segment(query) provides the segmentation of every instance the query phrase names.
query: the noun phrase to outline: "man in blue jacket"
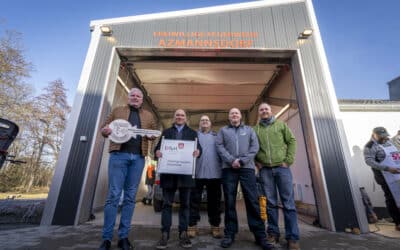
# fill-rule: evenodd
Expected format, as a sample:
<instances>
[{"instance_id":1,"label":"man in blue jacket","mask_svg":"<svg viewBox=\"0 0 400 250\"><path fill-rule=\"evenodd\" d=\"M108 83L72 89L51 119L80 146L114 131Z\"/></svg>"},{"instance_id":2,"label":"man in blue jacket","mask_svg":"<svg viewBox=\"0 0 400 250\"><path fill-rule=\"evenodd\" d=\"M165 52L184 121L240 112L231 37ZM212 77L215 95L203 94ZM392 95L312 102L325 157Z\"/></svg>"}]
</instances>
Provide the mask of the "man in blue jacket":
<instances>
[{"instance_id":1,"label":"man in blue jacket","mask_svg":"<svg viewBox=\"0 0 400 250\"><path fill-rule=\"evenodd\" d=\"M250 230L254 235L257 243L265 250L272 249L272 245L268 243L266 237L265 226L260 215L260 208L257 193L254 158L259 149L258 141L254 130L249 126L244 125L241 121L242 116L240 110L236 108L232 108L229 112L229 120L230 124L220 129L218 133L216 143L218 152L223 162L222 178L225 203L225 224L224 237L221 243L221 247L226 248L230 247L234 241L236 233L238 232L238 223L236 209L236 200L238 184L240 181L245 201L248 223Z\"/></svg>"}]
</instances>

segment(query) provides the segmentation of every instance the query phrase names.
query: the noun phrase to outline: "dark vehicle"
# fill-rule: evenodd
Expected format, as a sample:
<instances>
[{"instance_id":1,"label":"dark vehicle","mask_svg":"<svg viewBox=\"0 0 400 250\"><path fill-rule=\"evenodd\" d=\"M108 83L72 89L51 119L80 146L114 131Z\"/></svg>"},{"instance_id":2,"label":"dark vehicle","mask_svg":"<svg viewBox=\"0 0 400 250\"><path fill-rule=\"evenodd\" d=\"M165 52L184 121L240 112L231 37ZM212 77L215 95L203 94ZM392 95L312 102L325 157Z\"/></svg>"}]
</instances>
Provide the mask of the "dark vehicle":
<instances>
[{"instance_id":1,"label":"dark vehicle","mask_svg":"<svg viewBox=\"0 0 400 250\"><path fill-rule=\"evenodd\" d=\"M162 189L160 186L159 174L156 174L156 178L154 187L153 202L153 207L155 212L161 212L162 208L162 202L163 204L162 197ZM207 202L207 192L205 188L204 187L202 194L201 200L202 204ZM174 200L175 203L179 203L179 193L178 189L175 193ZM239 184L238 189L237 200L238 200L242 199L242 193ZM223 191L221 199L222 203L222 209L224 206L223 200L224 201ZM221 210L224 211L224 209Z\"/></svg>"},{"instance_id":2,"label":"dark vehicle","mask_svg":"<svg viewBox=\"0 0 400 250\"><path fill-rule=\"evenodd\" d=\"M18 161L12 160L13 156L8 155L8 149L16 137L19 131L19 127L14 123L8 120L1 118L0 119L0 170L6 160L11 162L18 163L20 162Z\"/></svg>"}]
</instances>

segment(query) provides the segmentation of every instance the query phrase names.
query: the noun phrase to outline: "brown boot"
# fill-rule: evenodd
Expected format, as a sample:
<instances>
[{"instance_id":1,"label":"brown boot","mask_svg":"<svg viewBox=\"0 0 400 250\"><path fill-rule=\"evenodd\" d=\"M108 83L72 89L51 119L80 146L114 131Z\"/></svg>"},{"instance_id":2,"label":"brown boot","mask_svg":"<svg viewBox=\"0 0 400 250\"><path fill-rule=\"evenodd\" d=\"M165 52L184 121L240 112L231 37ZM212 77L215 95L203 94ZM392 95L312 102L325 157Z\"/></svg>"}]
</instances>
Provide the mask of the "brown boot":
<instances>
[{"instance_id":1,"label":"brown boot","mask_svg":"<svg viewBox=\"0 0 400 250\"><path fill-rule=\"evenodd\" d=\"M400 224L398 225L396 225L395 228L396 231L400 231Z\"/></svg>"},{"instance_id":2,"label":"brown boot","mask_svg":"<svg viewBox=\"0 0 400 250\"><path fill-rule=\"evenodd\" d=\"M373 224L378 222L378 216L377 218L376 214L370 214L368 217L368 222L371 224Z\"/></svg>"},{"instance_id":3,"label":"brown boot","mask_svg":"<svg viewBox=\"0 0 400 250\"><path fill-rule=\"evenodd\" d=\"M222 234L221 230L219 226L211 226L211 233L213 238L218 238L216 239L222 238L223 235Z\"/></svg>"},{"instance_id":4,"label":"brown boot","mask_svg":"<svg viewBox=\"0 0 400 250\"><path fill-rule=\"evenodd\" d=\"M193 238L197 236L198 230L197 232L197 227L196 225L194 226L190 226L188 227L187 234L189 238Z\"/></svg>"},{"instance_id":5,"label":"brown boot","mask_svg":"<svg viewBox=\"0 0 400 250\"><path fill-rule=\"evenodd\" d=\"M298 242L299 241L289 240L288 239L287 249L292 250L300 250L300 246Z\"/></svg>"}]
</instances>

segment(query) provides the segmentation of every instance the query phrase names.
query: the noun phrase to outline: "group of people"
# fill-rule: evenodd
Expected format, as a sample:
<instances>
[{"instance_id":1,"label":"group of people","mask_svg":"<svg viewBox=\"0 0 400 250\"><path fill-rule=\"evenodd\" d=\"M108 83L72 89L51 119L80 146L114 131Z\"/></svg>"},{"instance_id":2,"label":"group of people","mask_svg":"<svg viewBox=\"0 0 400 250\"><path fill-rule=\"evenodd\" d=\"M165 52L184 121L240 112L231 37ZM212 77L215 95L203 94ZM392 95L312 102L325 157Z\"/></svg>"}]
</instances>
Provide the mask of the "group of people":
<instances>
[{"instance_id":1,"label":"group of people","mask_svg":"<svg viewBox=\"0 0 400 250\"><path fill-rule=\"evenodd\" d=\"M285 224L285 236L288 249L299 249L299 231L297 221L297 214L294 199L292 175L290 168L294 161L297 141L285 123L276 119L267 103L261 103L258 108L259 122L254 128L243 124L241 110L235 108L229 109L229 124L221 128L218 133L213 131L210 118L205 115L200 117L198 132L188 126L185 112L182 108L175 111L173 125L161 133L164 139L197 141L197 148L193 153L193 157L197 158L195 176L161 173L160 180L163 196L161 219L161 238L155 248L164 249L168 247L172 222L172 205L176 191L179 190L179 245L184 248L192 248L191 238L197 235L197 224L200 219L199 209L204 185L207 191L207 208L212 237L221 238L220 246L227 249L234 243L238 228L238 221L236 207L236 200L239 182L244 196L248 225L255 238L255 242L263 249L273 249L280 238L278 222L278 193L282 204ZM123 189L124 195L118 232L118 248L123 249L134 249L128 238L132 216L134 210L136 193L144 165L144 157L148 155L147 145L154 137L143 136L131 139L123 144L110 143L110 154L108 174L109 178L109 189L104 211L103 241L99 249L105 250L110 249L117 212L118 201ZM102 127L102 135L106 137L112 132L107 124L116 119L125 119L139 128L156 129L155 120L149 111L142 108L143 94L139 89L133 87L128 96L128 105L113 110ZM256 182L256 170L260 174L267 199L268 226L266 231L264 222L261 217ZM222 190L224 195L225 213L223 235L221 228L221 204ZM162 158L161 141L155 147L154 154L156 159Z\"/></svg>"}]
</instances>

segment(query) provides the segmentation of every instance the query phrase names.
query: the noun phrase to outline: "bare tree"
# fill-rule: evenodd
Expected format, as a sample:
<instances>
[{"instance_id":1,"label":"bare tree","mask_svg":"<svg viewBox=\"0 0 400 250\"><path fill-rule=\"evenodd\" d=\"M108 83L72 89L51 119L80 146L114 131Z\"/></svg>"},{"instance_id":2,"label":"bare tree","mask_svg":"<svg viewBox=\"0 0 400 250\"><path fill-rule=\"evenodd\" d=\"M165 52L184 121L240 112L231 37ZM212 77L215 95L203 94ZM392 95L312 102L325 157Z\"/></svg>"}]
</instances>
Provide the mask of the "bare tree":
<instances>
[{"instance_id":1,"label":"bare tree","mask_svg":"<svg viewBox=\"0 0 400 250\"><path fill-rule=\"evenodd\" d=\"M32 90L31 86L25 83L24 79L28 77L32 69L32 64L26 61L24 56L22 47L20 42L21 40L21 34L14 31L6 31L3 37L0 38L0 117L5 117L14 120L20 119L24 113L24 106L30 99Z\"/></svg>"},{"instance_id":2,"label":"bare tree","mask_svg":"<svg viewBox=\"0 0 400 250\"><path fill-rule=\"evenodd\" d=\"M67 117L71 109L67 102L66 91L63 81L60 79L50 82L46 88L44 88L44 93L35 98L33 104L33 109L30 127L33 145L32 146L33 150L31 155L32 159L28 177L25 184L26 192L29 192L32 186L41 174L42 170L49 167L53 167L58 157L60 150Z\"/></svg>"},{"instance_id":3,"label":"bare tree","mask_svg":"<svg viewBox=\"0 0 400 250\"><path fill-rule=\"evenodd\" d=\"M0 117L12 120L19 125L20 131L17 138L9 149L17 158L26 160L26 164L16 166L14 165L7 165L0 171L0 191L21 188L26 191L29 192L33 186L49 186L54 170L55 163L59 154L68 115L71 109L67 102L66 91L63 81L59 79L51 82L45 87L40 95L35 98L32 93L33 89L31 85L25 83L24 80L29 77L33 68L32 64L26 61L21 44L21 34L13 31L7 31L0 38Z\"/></svg>"}]
</instances>

